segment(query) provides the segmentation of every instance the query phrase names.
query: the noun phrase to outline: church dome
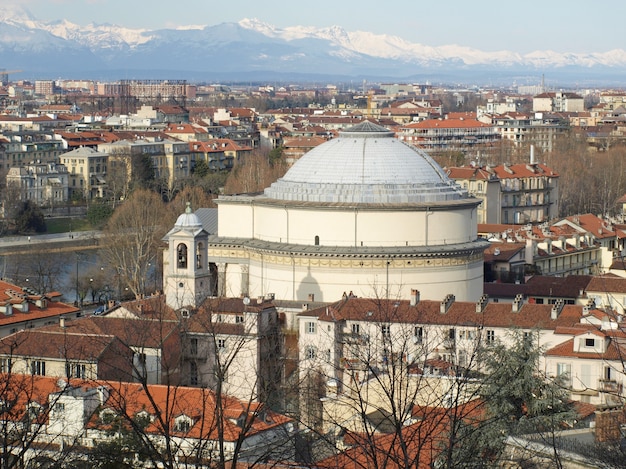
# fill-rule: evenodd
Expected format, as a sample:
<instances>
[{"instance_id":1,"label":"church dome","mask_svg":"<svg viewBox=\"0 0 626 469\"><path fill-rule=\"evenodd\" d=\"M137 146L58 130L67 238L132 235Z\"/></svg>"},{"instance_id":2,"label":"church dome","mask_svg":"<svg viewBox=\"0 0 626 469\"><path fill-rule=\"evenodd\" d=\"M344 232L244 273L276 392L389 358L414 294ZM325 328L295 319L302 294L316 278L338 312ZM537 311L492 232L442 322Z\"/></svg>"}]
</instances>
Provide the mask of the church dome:
<instances>
[{"instance_id":1,"label":"church dome","mask_svg":"<svg viewBox=\"0 0 626 469\"><path fill-rule=\"evenodd\" d=\"M467 191L462 189L444 173L440 166L427 154L398 140L390 130L367 121L340 132L338 137L314 148L299 159L285 175L264 191L265 196L272 199L307 202L361 204L380 204L429 203L468 198Z\"/></svg>"},{"instance_id":2,"label":"church dome","mask_svg":"<svg viewBox=\"0 0 626 469\"><path fill-rule=\"evenodd\" d=\"M202 229L202 224L198 216L194 213L193 213L189 202L188 202L184 213L179 216L175 224L175 228L194 229Z\"/></svg>"}]
</instances>

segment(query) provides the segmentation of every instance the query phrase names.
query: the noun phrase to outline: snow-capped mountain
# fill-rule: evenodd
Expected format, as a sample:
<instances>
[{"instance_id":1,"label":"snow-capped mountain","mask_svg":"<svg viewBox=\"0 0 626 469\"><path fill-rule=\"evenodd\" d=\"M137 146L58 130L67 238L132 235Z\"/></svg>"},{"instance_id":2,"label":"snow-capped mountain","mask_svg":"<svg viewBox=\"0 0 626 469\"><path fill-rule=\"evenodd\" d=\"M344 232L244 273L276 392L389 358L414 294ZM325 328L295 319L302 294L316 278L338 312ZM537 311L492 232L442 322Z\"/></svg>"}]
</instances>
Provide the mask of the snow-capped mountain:
<instances>
[{"instance_id":1,"label":"snow-capped mountain","mask_svg":"<svg viewBox=\"0 0 626 469\"><path fill-rule=\"evenodd\" d=\"M474 79L482 74L494 79L494 74L518 75L544 73L592 76L609 76L623 74L626 69L626 51L622 49L593 54L563 54L550 51L537 51L524 55L508 51L487 52L459 45L449 45L437 47L412 43L396 36L375 34L364 31L347 31L338 26L319 28L300 26L281 28L253 19L244 19L237 23L224 23L212 26L195 25L175 29L147 30L131 29L109 24L92 24L80 26L67 21L41 22L24 8L0 10L0 67L7 69L22 69L29 77L44 78L63 76L94 76L111 79L126 77L159 77L198 79L212 79L229 76L233 79L239 76L248 80L254 77L310 74L340 77L404 78L413 76L470 77Z\"/></svg>"}]
</instances>

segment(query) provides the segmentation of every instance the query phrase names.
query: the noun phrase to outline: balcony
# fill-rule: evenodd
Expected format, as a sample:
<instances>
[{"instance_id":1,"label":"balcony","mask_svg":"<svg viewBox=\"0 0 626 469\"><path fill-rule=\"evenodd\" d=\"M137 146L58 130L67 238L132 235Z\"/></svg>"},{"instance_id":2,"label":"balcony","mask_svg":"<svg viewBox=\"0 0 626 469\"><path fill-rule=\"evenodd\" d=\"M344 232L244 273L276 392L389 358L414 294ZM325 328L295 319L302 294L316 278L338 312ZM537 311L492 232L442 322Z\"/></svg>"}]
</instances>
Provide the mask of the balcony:
<instances>
[{"instance_id":1,"label":"balcony","mask_svg":"<svg viewBox=\"0 0 626 469\"><path fill-rule=\"evenodd\" d=\"M350 345L366 345L369 341L369 334L364 334L352 332L342 333L342 343Z\"/></svg>"},{"instance_id":2,"label":"balcony","mask_svg":"<svg viewBox=\"0 0 626 469\"><path fill-rule=\"evenodd\" d=\"M611 380L599 379L598 382L598 388L600 392L611 393L611 394L622 395L623 391L623 385L615 380Z\"/></svg>"},{"instance_id":3,"label":"balcony","mask_svg":"<svg viewBox=\"0 0 626 469\"><path fill-rule=\"evenodd\" d=\"M188 347L183 349L183 359L187 360L206 361L208 355L207 351L204 347L195 349L192 347Z\"/></svg>"}]
</instances>

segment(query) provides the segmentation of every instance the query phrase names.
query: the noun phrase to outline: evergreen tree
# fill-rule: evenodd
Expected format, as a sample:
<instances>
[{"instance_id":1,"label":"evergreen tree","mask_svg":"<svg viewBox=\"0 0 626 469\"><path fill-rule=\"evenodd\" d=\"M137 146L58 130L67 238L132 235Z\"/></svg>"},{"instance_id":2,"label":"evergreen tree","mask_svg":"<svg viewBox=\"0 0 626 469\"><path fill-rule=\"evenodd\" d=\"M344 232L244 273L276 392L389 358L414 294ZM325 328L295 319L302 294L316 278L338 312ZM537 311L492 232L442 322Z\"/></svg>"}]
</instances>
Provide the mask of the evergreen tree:
<instances>
[{"instance_id":1,"label":"evergreen tree","mask_svg":"<svg viewBox=\"0 0 626 469\"><path fill-rule=\"evenodd\" d=\"M573 420L576 414L572 403L568 398L567 390L559 381L546 376L539 368L539 361L543 350L538 346L537 334L533 333L527 335L519 331L513 331L510 335L508 343L498 342L483 349L481 358L486 372L480 393L483 404L480 419L458 421L450 431L453 437L449 439L452 444L443 452L440 467L452 468L463 467L492 467L501 460L507 437L525 434L532 434L544 442L549 441L554 448L554 467L560 467L559 457L555 442L555 433L564 428L565 423Z\"/></svg>"},{"instance_id":2,"label":"evergreen tree","mask_svg":"<svg viewBox=\"0 0 626 469\"><path fill-rule=\"evenodd\" d=\"M19 233L23 233L34 232L41 233L46 231L46 225L43 213L39 207L29 200L22 202L22 203L15 219L16 227L16 231Z\"/></svg>"}]
</instances>

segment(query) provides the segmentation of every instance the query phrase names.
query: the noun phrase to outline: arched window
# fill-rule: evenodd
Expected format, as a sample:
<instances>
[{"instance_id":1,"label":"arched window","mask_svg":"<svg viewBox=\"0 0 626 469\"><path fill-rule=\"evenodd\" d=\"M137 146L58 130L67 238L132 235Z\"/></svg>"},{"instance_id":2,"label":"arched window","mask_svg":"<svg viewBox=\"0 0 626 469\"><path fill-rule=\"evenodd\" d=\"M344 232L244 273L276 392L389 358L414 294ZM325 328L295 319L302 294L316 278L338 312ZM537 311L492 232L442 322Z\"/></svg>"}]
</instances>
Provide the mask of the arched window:
<instances>
[{"instance_id":1,"label":"arched window","mask_svg":"<svg viewBox=\"0 0 626 469\"><path fill-rule=\"evenodd\" d=\"M319 236L316 235L314 239L314 242L316 246L318 246L320 241Z\"/></svg>"},{"instance_id":2,"label":"arched window","mask_svg":"<svg viewBox=\"0 0 626 469\"><path fill-rule=\"evenodd\" d=\"M177 264L178 268L187 268L187 247L186 245L182 243L178 245L177 250Z\"/></svg>"},{"instance_id":3,"label":"arched window","mask_svg":"<svg viewBox=\"0 0 626 469\"><path fill-rule=\"evenodd\" d=\"M196 269L202 269L203 267L203 252L204 246L203 248L203 243L198 243L196 247Z\"/></svg>"}]
</instances>

